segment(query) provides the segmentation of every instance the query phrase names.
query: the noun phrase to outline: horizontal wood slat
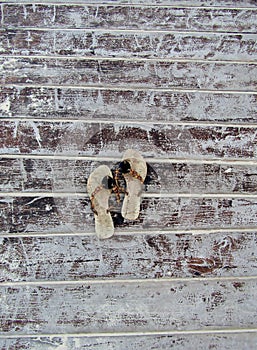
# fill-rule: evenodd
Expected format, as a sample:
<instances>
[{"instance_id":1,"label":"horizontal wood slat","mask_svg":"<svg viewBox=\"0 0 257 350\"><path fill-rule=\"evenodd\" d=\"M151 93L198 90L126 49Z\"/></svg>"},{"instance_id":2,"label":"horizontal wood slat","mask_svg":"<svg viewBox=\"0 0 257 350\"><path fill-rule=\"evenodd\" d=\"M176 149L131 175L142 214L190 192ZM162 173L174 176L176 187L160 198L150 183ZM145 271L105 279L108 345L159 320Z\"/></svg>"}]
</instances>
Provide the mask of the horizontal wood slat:
<instances>
[{"instance_id":1,"label":"horizontal wood slat","mask_svg":"<svg viewBox=\"0 0 257 350\"><path fill-rule=\"evenodd\" d=\"M248 333L234 332L230 334L225 331L219 335L214 333L206 334L178 334L164 335L160 334L154 335L129 335L115 337L106 335L104 336L99 335L91 336L68 335L64 336L60 335L52 336L39 336L24 338L4 339L0 339L0 350L34 350L35 346L39 349L45 350L58 347L65 347L65 350L79 350L83 349L96 350L110 350L117 349L128 350L132 349L137 350L144 348L151 349L170 349L174 347L178 350L182 350L194 348L200 350L205 350L209 348L241 350L245 347L248 349L254 349L257 341L257 333Z\"/></svg>"},{"instance_id":2,"label":"horizontal wood slat","mask_svg":"<svg viewBox=\"0 0 257 350\"><path fill-rule=\"evenodd\" d=\"M0 238L1 266L0 282L40 281L57 281L95 279L118 279L151 278L170 277L183 278L199 276L218 277L245 276L254 276L257 272L257 258L255 252L257 240L257 229L255 233L247 232L219 233L219 232L194 235L187 233L174 234L170 233L162 234L155 233L142 235L135 235L129 233L125 235L117 235L108 240L100 241L94 236L83 237L79 236L26 237Z\"/></svg>"},{"instance_id":3,"label":"horizontal wood slat","mask_svg":"<svg viewBox=\"0 0 257 350\"><path fill-rule=\"evenodd\" d=\"M257 78L257 65L248 63L239 65L234 63L226 64L219 63L171 62L165 62L110 60L98 60L82 59L70 60L66 58L61 59L37 58L23 58L14 57L10 58L0 58L0 62L2 69L2 77L0 77L0 84L30 84L43 85L90 86L122 88L130 89L147 88L185 89L208 90L245 91L256 90Z\"/></svg>"},{"instance_id":4,"label":"horizontal wood slat","mask_svg":"<svg viewBox=\"0 0 257 350\"><path fill-rule=\"evenodd\" d=\"M170 164L161 164L159 162L148 164L148 174L145 183L145 189L148 193L173 194L171 193L218 194L253 194L257 192L257 175L256 166L225 165L211 164L186 164L182 162ZM0 167L1 179L0 188L2 192L17 192L21 191L30 192L69 192L86 193L86 181L92 171L103 162L80 160L50 159L7 159L0 159ZM117 162L105 162L112 170L117 166ZM12 169L11 173L8 169Z\"/></svg>"},{"instance_id":5,"label":"horizontal wood slat","mask_svg":"<svg viewBox=\"0 0 257 350\"><path fill-rule=\"evenodd\" d=\"M256 227L257 221L257 206L256 199L252 198L189 198L180 197L178 198L145 198L142 202L141 213L138 219L132 222L127 220L121 220L119 207L114 207L112 211L114 221L117 228L121 233L124 229L132 231L131 233L144 230L146 232L157 230L174 230L206 229L251 228ZM12 233L12 234L25 232L29 234L35 232L45 233L50 232L54 233L63 232L67 233L80 232L90 233L94 232L94 221L88 198L86 197L50 197L6 197L2 196L0 199L0 205L1 215L0 220L1 233Z\"/></svg>"},{"instance_id":6,"label":"horizontal wood slat","mask_svg":"<svg viewBox=\"0 0 257 350\"><path fill-rule=\"evenodd\" d=\"M57 122L18 121L8 122L3 120L0 124L0 141L1 153L14 154L42 154L63 155L114 156L120 157L122 152L129 148L137 148L145 157L184 158L188 157L198 159L205 157L209 159L221 158L226 159L256 159L257 128L256 128L200 126L195 125L177 126L148 124L144 125L136 124L127 125L122 123L116 124Z\"/></svg>"},{"instance_id":7,"label":"horizontal wood slat","mask_svg":"<svg viewBox=\"0 0 257 350\"><path fill-rule=\"evenodd\" d=\"M21 286L1 286L0 291L2 299L2 317L0 321L2 333L18 334L100 332L139 331L192 330L210 330L214 328L221 329L233 327L245 328L254 326L257 315L255 304L256 286L256 280L239 280L229 281L198 281L182 282L176 281L161 282L129 283L108 283L104 285L95 283L85 282L77 285Z\"/></svg>"},{"instance_id":8,"label":"horizontal wood slat","mask_svg":"<svg viewBox=\"0 0 257 350\"><path fill-rule=\"evenodd\" d=\"M229 32L249 32L256 33L257 11L253 9L252 10L238 9L204 9L198 8L193 10L190 8L150 7L145 6L143 7L108 5L79 5L75 6L63 5L44 5L38 4L34 6L30 4L23 5L11 5L7 4L3 6L3 25L9 27L19 27L60 28L120 29L159 30L198 31Z\"/></svg>"},{"instance_id":9,"label":"horizontal wood slat","mask_svg":"<svg viewBox=\"0 0 257 350\"><path fill-rule=\"evenodd\" d=\"M220 60L253 61L256 59L257 51L255 46L257 34L227 34L195 33L149 33L145 32L141 33L136 30L132 33L126 32L111 32L86 30L58 30L50 31L9 29L0 33L1 47L1 53L7 55L17 55L62 56L67 58L67 56L92 56L101 57L140 58L177 59Z\"/></svg>"},{"instance_id":10,"label":"horizontal wood slat","mask_svg":"<svg viewBox=\"0 0 257 350\"><path fill-rule=\"evenodd\" d=\"M15 350L148 349L255 349L257 340L256 310L257 262L256 252L257 234L257 90L256 40L257 2L250 0L128 0L69 0L42 0L3 0L0 5L0 231L0 350ZM110 196L109 205L115 228L114 237L101 241L95 236L94 217L86 189L88 175L100 164L106 164L113 168L127 148L138 149L148 163L148 175L143 193L139 218L134 221L124 220L121 215L121 205L114 193Z\"/></svg>"},{"instance_id":11,"label":"horizontal wood slat","mask_svg":"<svg viewBox=\"0 0 257 350\"><path fill-rule=\"evenodd\" d=\"M157 91L114 90L102 89L104 90L90 89L84 90L80 88L64 88L60 86L60 88L28 87L0 87L0 118L5 116L35 118L61 119L94 120L100 119L111 121L119 120L142 121L184 122L229 123L257 123L257 94L231 94L221 93L215 94L203 92L173 92Z\"/></svg>"}]
</instances>

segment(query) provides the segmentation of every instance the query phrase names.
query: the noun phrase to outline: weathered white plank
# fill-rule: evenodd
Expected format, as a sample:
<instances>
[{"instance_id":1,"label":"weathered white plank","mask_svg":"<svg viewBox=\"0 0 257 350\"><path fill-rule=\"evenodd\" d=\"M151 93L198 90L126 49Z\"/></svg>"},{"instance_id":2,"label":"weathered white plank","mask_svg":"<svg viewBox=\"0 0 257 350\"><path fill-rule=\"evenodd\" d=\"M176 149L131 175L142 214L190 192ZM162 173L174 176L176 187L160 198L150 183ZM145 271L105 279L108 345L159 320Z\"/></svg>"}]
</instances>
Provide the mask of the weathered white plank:
<instances>
[{"instance_id":1,"label":"weathered white plank","mask_svg":"<svg viewBox=\"0 0 257 350\"><path fill-rule=\"evenodd\" d=\"M207 8L203 9L199 8L193 9L188 7L180 8L158 6L154 7L147 6L141 7L136 6L98 5L51 5L53 4L45 5L38 4L35 6L28 4L25 5L7 4L3 6L3 18L2 25L9 27L22 28L20 27L41 28L68 28L115 29L162 30L189 31L239 32L240 33L249 32L256 33L256 29L257 13L255 9L223 9Z\"/></svg>"},{"instance_id":2,"label":"weathered white plank","mask_svg":"<svg viewBox=\"0 0 257 350\"><path fill-rule=\"evenodd\" d=\"M0 79L1 84L24 84L74 86L115 87L115 88L122 87L128 89L148 88L152 89L157 88L180 89L188 90L192 89L201 90L255 91L256 87L257 65L253 64L218 63L204 62L200 63L190 62L163 62L120 60L116 60L76 59L72 60L65 58L59 59L20 57L11 57L7 58L0 58L2 76ZM48 46L51 47L50 41Z\"/></svg>"},{"instance_id":3,"label":"weathered white plank","mask_svg":"<svg viewBox=\"0 0 257 350\"><path fill-rule=\"evenodd\" d=\"M108 1L112 6L89 6L97 12L94 21L100 27L92 34L92 11L87 31L80 30L85 24L81 11L73 12L73 19L64 17L81 6L62 7L66 12L57 12L62 6L39 6L32 0L27 6L1 5L1 23L3 27L24 26L23 30L10 29L3 33L1 54L10 56L1 58L1 84L24 84L32 88L16 89L15 96L5 90L0 103L3 118L13 116L12 122L2 121L0 133L1 151L8 154L50 155L51 160L19 160L20 170L15 159L4 164L1 179L7 190L22 191L0 199L1 263L0 280L8 283L0 285L1 312L0 327L3 337L36 334L34 339L0 339L0 349L49 349L58 347L70 349L157 348L229 348L256 348L256 334L239 333L256 326L256 277L256 241L257 211L256 196L246 197L256 191L256 174L254 167L220 166L199 164L201 159L233 161L240 159L249 163L256 158L256 129L246 123L256 123L256 95L249 93L256 90L256 65L247 63L256 59L256 35L241 32L256 32L253 12L239 7L256 7L256 3L249 0L234 2L230 0L212 1L205 0L173 1L173 6L186 5L185 9L165 9L152 0L137 1L137 9L122 1ZM85 155L118 157L128 147L136 144L146 157L173 157L199 160L197 164L152 164L157 175L148 187L149 191L171 195L176 191L176 198L144 198L140 216L135 223L122 221L117 208L113 212L117 234L111 239L100 243L95 237L93 217L87 196L74 196L76 191L85 192L87 174L98 162L55 161L54 155ZM206 331L211 333L137 337L76 337L75 333L128 332ZM161 22L166 13L183 15L180 19L176 16L172 30L205 30L205 33L137 33L138 29L168 30ZM192 121L194 125L157 126L155 121ZM39 197L37 191L70 191L59 197ZM51 55L53 58L20 58L13 55ZM191 187L200 196L209 189L213 194L201 198L189 193ZM183 277L183 281L157 280L158 277ZM94 56L117 56L110 60L92 60ZM96 116L112 123L89 123ZM239 127L212 125L219 123L241 123ZM192 280L194 275L208 276L216 279ZM25 30L29 26L46 26L45 30ZM149 119L145 126L127 122ZM31 197L22 197L23 190L33 190ZM4 10L17 8L10 19ZM122 24L121 32L111 32L110 25L117 28ZM85 120L82 124L69 122L72 118ZM130 22L123 21L129 10L131 15ZM195 6L212 6L208 10L190 7ZM8 167L14 172L7 177L5 172ZM206 126L197 125L198 121L211 123ZM111 22L118 10L121 17ZM242 198L228 197L242 192ZM223 32L239 30L238 35ZM212 335L215 329L226 333ZM36 118L47 118L46 122L38 122ZM154 89L169 89L153 94ZM71 167L76 173L71 182ZM83 55L91 55L91 60L83 59ZM171 95L171 89L183 90ZM64 33L60 27L61 23L68 30ZM42 91L42 85L53 85ZM151 20L144 21L151 11ZM196 235L198 228L206 231ZM167 0L160 0L159 4L167 4ZM33 118L23 122L18 118ZM91 84L99 89L89 90ZM221 6L234 7L230 11ZM224 33L206 33L210 30ZM143 281L151 277L156 281ZM226 89L230 94L219 93ZM146 7L147 2L156 6ZM116 121L122 117L125 123ZM51 118L60 119L50 123Z\"/></svg>"},{"instance_id":4,"label":"weathered white plank","mask_svg":"<svg viewBox=\"0 0 257 350\"><path fill-rule=\"evenodd\" d=\"M207 281L155 281L127 283L122 282L114 283L94 283L86 282L73 285L68 285L28 286L0 286L0 293L2 300L2 317L0 321L2 333L21 334L99 332L139 331L192 330L204 330L234 328L253 328L256 324L256 280L234 279L236 280Z\"/></svg>"},{"instance_id":5,"label":"weathered white plank","mask_svg":"<svg viewBox=\"0 0 257 350\"><path fill-rule=\"evenodd\" d=\"M134 124L112 123L90 123L19 121L2 121L0 131L0 152L6 154L49 154L56 155L60 154L67 155L107 156L120 157L127 148L136 148L146 157L153 157L174 158L215 159L219 158L226 159L256 159L257 155L257 128L229 127L185 125Z\"/></svg>"},{"instance_id":6,"label":"weathered white plank","mask_svg":"<svg viewBox=\"0 0 257 350\"><path fill-rule=\"evenodd\" d=\"M133 222L125 220L123 221L120 215L120 208L116 207L111 211L117 231L119 232L131 230L131 233L144 230L147 234L149 231L164 230L175 230L210 229L214 228L218 229L251 228L256 227L257 223L257 206L256 199L252 198L197 198L177 197L175 198L145 198L142 202L141 212L139 218ZM77 232L94 233L94 225L93 214L90 208L89 199L86 197L70 197L67 195L63 197L0 197L0 204L1 215L0 220L1 234L9 233L12 234L25 232L29 234L35 232L45 233L50 232L54 233L63 232L68 233Z\"/></svg>"},{"instance_id":7,"label":"weathered white plank","mask_svg":"<svg viewBox=\"0 0 257 350\"><path fill-rule=\"evenodd\" d=\"M157 162L148 164L148 171L145 183L145 190L149 193L158 193L163 194L172 193L229 194L253 194L257 192L257 175L256 166L243 165L195 164L186 164L182 162L170 164L162 164ZM18 192L22 191L29 192L49 192L86 193L86 181L93 169L94 169L102 163L107 165L112 169L118 166L118 162L104 162L84 160L46 159L12 159L4 158L0 160L0 169L1 179L0 188L2 192Z\"/></svg>"},{"instance_id":8,"label":"weathered white plank","mask_svg":"<svg viewBox=\"0 0 257 350\"><path fill-rule=\"evenodd\" d=\"M11 29L0 33L1 47L2 54L9 55L24 55L28 56L32 55L45 56L78 56L83 57L88 56L97 57L144 58L173 59L224 60L249 61L255 61L257 56L256 42L257 34L226 34L196 33L176 33L146 32L138 32L136 28L134 32L110 32L102 30L98 31L86 30L56 30L52 31L44 30L25 30Z\"/></svg>"},{"instance_id":9,"label":"weathered white plank","mask_svg":"<svg viewBox=\"0 0 257 350\"><path fill-rule=\"evenodd\" d=\"M173 233L160 234L156 233L141 235L131 233L115 236L110 240L100 241L94 236L63 236L33 237L0 237L1 265L0 282L41 281L55 281L70 280L74 281L89 279L125 279L129 280L137 278L163 278L175 277L182 278L198 276L220 277L253 276L257 275L257 258L255 252L257 240L257 233L247 232L220 232L210 233L203 234L193 235L189 233Z\"/></svg>"},{"instance_id":10,"label":"weathered white plank","mask_svg":"<svg viewBox=\"0 0 257 350\"><path fill-rule=\"evenodd\" d=\"M62 346L66 350L112 350L117 349L127 350L158 349L169 350L174 347L178 350L189 350L193 349L204 350L208 349L237 350L247 349L252 350L256 349L257 339L257 334L253 332L246 333L236 332L232 334L224 332L220 334L211 333L207 334L176 334L164 335L160 334L152 335L137 335L103 336L99 335L91 336L68 335L64 336L60 335L52 336L39 336L23 338L5 339L0 339L0 350L51 350Z\"/></svg>"},{"instance_id":11,"label":"weathered white plank","mask_svg":"<svg viewBox=\"0 0 257 350\"><path fill-rule=\"evenodd\" d=\"M60 88L33 87L0 87L0 117L16 117L58 119L95 120L99 119L113 121L117 120L142 121L146 120L154 122L158 121L169 122L176 122L239 123L257 123L257 94L247 94L233 93L235 94L196 92L168 91L148 90L144 91L130 90L127 89L123 90L64 88L60 86Z\"/></svg>"}]
</instances>

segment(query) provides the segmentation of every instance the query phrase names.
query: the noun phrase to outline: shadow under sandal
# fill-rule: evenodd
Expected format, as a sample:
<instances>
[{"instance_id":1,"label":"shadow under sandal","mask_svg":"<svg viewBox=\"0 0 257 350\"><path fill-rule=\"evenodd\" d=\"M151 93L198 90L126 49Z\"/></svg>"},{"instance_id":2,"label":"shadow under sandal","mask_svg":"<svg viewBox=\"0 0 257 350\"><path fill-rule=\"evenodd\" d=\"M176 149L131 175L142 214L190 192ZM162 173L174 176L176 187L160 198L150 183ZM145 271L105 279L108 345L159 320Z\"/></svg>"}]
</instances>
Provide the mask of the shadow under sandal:
<instances>
[{"instance_id":1,"label":"shadow under sandal","mask_svg":"<svg viewBox=\"0 0 257 350\"><path fill-rule=\"evenodd\" d=\"M105 239L113 236L114 232L114 226L113 221L111 215L109 211L109 199L111 192L113 179L112 174L109 168L105 165L101 165L92 172L89 177L87 183L87 189L90 197L91 203L91 207L94 213L95 223L95 229L97 236L101 239Z\"/></svg>"},{"instance_id":2,"label":"shadow under sandal","mask_svg":"<svg viewBox=\"0 0 257 350\"><path fill-rule=\"evenodd\" d=\"M122 215L125 219L134 220L138 218L140 210L141 194L142 194L143 186L144 181L147 174L147 166L145 161L141 154L135 150L129 149L124 153L120 167L126 182L126 192L123 203L122 208Z\"/></svg>"}]
</instances>

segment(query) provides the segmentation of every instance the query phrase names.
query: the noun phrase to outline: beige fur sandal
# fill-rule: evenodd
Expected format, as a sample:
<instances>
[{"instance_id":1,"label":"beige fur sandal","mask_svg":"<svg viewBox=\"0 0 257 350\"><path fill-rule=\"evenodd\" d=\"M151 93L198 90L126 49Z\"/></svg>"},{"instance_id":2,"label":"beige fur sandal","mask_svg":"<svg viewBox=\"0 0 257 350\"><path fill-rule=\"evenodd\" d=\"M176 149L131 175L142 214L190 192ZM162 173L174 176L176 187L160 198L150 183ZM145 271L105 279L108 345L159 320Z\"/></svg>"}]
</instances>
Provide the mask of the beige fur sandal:
<instances>
[{"instance_id":1,"label":"beige fur sandal","mask_svg":"<svg viewBox=\"0 0 257 350\"><path fill-rule=\"evenodd\" d=\"M124 153L120 167L126 182L126 191L123 203L121 212L123 217L130 220L134 220L138 218L140 210L141 195L145 178L147 174L147 166L145 161L141 154L135 150L129 149Z\"/></svg>"},{"instance_id":2,"label":"beige fur sandal","mask_svg":"<svg viewBox=\"0 0 257 350\"><path fill-rule=\"evenodd\" d=\"M92 172L89 177L87 183L87 189L90 197L91 203L91 207L94 213L95 221L95 229L97 236L101 239L105 239L113 236L114 232L114 226L113 221L111 215L109 211L109 198L111 194L112 190L112 184L113 180L111 170L105 165L101 165Z\"/></svg>"}]
</instances>

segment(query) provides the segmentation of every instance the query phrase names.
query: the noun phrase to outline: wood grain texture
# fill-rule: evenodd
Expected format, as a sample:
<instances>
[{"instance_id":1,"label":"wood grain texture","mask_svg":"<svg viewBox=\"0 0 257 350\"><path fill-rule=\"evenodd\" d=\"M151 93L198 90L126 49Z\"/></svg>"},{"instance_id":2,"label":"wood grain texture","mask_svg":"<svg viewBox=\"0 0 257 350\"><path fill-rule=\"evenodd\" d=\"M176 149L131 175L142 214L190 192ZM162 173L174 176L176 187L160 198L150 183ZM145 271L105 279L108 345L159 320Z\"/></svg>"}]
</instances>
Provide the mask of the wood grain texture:
<instances>
[{"instance_id":1,"label":"wood grain texture","mask_svg":"<svg viewBox=\"0 0 257 350\"><path fill-rule=\"evenodd\" d=\"M256 128L203 126L192 125L174 125L137 124L109 123L105 124L97 123L47 122L25 121L1 121L0 126L0 152L6 154L49 154L56 155L60 154L67 155L108 156L112 156L120 158L122 153L129 148L136 148L144 157L185 158L203 159L204 157L210 159L256 159L257 128Z\"/></svg>"},{"instance_id":2,"label":"wood grain texture","mask_svg":"<svg viewBox=\"0 0 257 350\"><path fill-rule=\"evenodd\" d=\"M126 283L122 282L101 284L86 282L74 285L24 286L0 286L0 292L3 297L2 308L4 317L0 321L2 332L16 335L23 334L91 332L106 332L158 330L210 330L214 328L221 329L233 327L250 328L254 326L257 315L255 299L256 291L256 280L235 280L229 281L192 281L188 282L170 281L162 282Z\"/></svg>"},{"instance_id":3,"label":"wood grain texture","mask_svg":"<svg viewBox=\"0 0 257 350\"><path fill-rule=\"evenodd\" d=\"M155 193L166 194L171 193L218 194L255 194L257 191L257 175L256 166L251 166L207 164L188 164L181 162L170 164L163 164L156 162L148 164L148 172L145 184L145 190L149 193ZM86 193L86 181L93 169L102 164L108 165L113 170L118 163L113 162L103 162L84 160L47 159L14 159L2 158L0 161L0 188L2 192L18 192L22 191L27 192L55 192Z\"/></svg>"},{"instance_id":4,"label":"wood grain texture","mask_svg":"<svg viewBox=\"0 0 257 350\"><path fill-rule=\"evenodd\" d=\"M0 5L0 153L4 156L0 160L0 241L0 349L4 350L153 349L255 349L257 345L256 310L257 176L256 167L257 133L256 95L257 77L256 23L257 3L252 0L173 0L105 0L71 0L68 5L65 1L3 0ZM127 148L137 148L149 162L149 171L139 218L133 222L121 218L121 203L117 204L115 194L111 196L109 204L115 227L115 235L109 240L99 242L94 233L94 219L86 189L87 178L94 168L103 163L113 166Z\"/></svg>"},{"instance_id":5,"label":"wood grain texture","mask_svg":"<svg viewBox=\"0 0 257 350\"><path fill-rule=\"evenodd\" d=\"M199 90L203 89L221 91L219 90L234 91L248 91L256 89L257 65L253 64L215 63L206 62L202 63L188 62L164 62L113 60L80 59L70 60L66 58L61 59L9 57L11 58L0 58L2 76L0 79L1 84L23 84L75 86L121 87L127 89L149 88L184 89L188 90L193 89Z\"/></svg>"},{"instance_id":6,"label":"wood grain texture","mask_svg":"<svg viewBox=\"0 0 257 350\"><path fill-rule=\"evenodd\" d=\"M167 92L155 90L149 90L141 91L124 89L124 90L70 88L24 87L0 87L0 117L23 117L35 119L42 118L53 119L96 120L123 121L121 120L140 121L146 120L154 122L158 121L169 122L244 123L257 123L257 94L244 94L236 93L232 94L220 93L215 94L198 91L193 92L171 91Z\"/></svg>"},{"instance_id":7,"label":"wood grain texture","mask_svg":"<svg viewBox=\"0 0 257 350\"><path fill-rule=\"evenodd\" d=\"M33 30L27 30L11 29L0 32L1 48L2 53L6 55L26 55L24 56L36 55L65 56L80 56L128 58L136 57L137 58L180 59L231 60L254 61L257 55L256 44L257 34L238 34L182 33L138 32L135 28L135 32L110 32L102 30L98 31L86 30L56 30L52 31L31 29Z\"/></svg>"},{"instance_id":8,"label":"wood grain texture","mask_svg":"<svg viewBox=\"0 0 257 350\"><path fill-rule=\"evenodd\" d=\"M6 339L0 339L0 350L51 350L64 348L66 350L112 350L116 349L129 350L132 348L136 350L145 349L153 350L160 349L169 350L173 348L180 350L191 350L192 348L200 350L213 349L232 350L243 350L241 349L253 350L256 348L257 338L257 333L210 334L199 334L149 335L119 336L115 337L111 336L75 336L37 336L28 338Z\"/></svg>"},{"instance_id":9,"label":"wood grain texture","mask_svg":"<svg viewBox=\"0 0 257 350\"><path fill-rule=\"evenodd\" d=\"M30 4L22 5L7 4L3 6L3 26L19 28L24 27L37 28L66 28L103 29L127 29L150 30L201 31L225 32L256 33L257 10L253 9L233 9L197 8L193 10L191 8L153 7L118 6L108 5L79 5L75 6L65 5L44 5L38 4L34 6Z\"/></svg>"},{"instance_id":10,"label":"wood grain texture","mask_svg":"<svg viewBox=\"0 0 257 350\"><path fill-rule=\"evenodd\" d=\"M159 230L182 230L205 229L252 228L256 227L257 221L257 206L256 199L252 198L191 198L180 197L176 198L145 198L142 202L140 217L135 221L121 220L120 214L120 208L116 207L111 211L117 231L124 231L128 230L132 232L143 231L147 232ZM0 225L2 234L28 233L45 233L49 232L56 233L66 233L81 232L90 233L94 232L94 223L93 214L90 208L89 199L86 197L71 197L67 196L63 197L2 197L0 199L1 218Z\"/></svg>"},{"instance_id":11,"label":"wood grain texture","mask_svg":"<svg viewBox=\"0 0 257 350\"><path fill-rule=\"evenodd\" d=\"M38 281L73 281L91 279L136 279L170 278L188 278L197 276L218 277L255 276L257 271L257 258L255 252L257 240L257 233L247 232L222 233L216 232L210 234L207 230L206 234L193 235L189 233L172 233L160 234L153 232L152 234L138 235L131 233L120 235L116 235L110 240L100 241L94 236L66 236L34 237L0 237L1 265L0 282Z\"/></svg>"}]
</instances>

